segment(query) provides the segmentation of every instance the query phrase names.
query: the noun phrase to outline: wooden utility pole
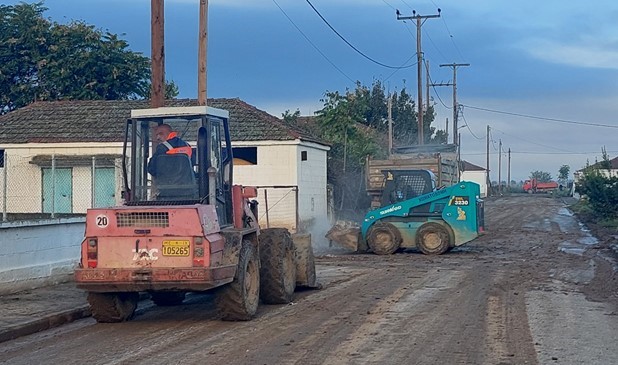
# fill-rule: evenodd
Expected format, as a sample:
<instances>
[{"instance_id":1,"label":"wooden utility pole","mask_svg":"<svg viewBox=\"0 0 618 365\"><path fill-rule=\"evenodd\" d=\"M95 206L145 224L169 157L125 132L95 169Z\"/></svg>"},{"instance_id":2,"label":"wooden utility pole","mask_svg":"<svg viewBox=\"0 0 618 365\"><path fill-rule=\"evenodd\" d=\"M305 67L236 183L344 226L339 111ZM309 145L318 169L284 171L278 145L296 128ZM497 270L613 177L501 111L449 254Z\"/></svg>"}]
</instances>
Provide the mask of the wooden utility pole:
<instances>
[{"instance_id":1,"label":"wooden utility pole","mask_svg":"<svg viewBox=\"0 0 618 365\"><path fill-rule=\"evenodd\" d=\"M151 107L155 108L164 106L165 92L165 63L164 40L164 0L151 0Z\"/></svg>"},{"instance_id":2,"label":"wooden utility pole","mask_svg":"<svg viewBox=\"0 0 618 365\"><path fill-rule=\"evenodd\" d=\"M498 181L498 191L499 195L502 195L501 176L501 167L502 149L502 143L500 138L499 143L499 162Z\"/></svg>"},{"instance_id":3,"label":"wooden utility pole","mask_svg":"<svg viewBox=\"0 0 618 365\"><path fill-rule=\"evenodd\" d=\"M393 138L392 117L392 98L390 94L389 92L389 94L387 103L388 113L388 136L389 140L388 145L388 150L389 160L392 156L393 146Z\"/></svg>"},{"instance_id":4,"label":"wooden utility pole","mask_svg":"<svg viewBox=\"0 0 618 365\"><path fill-rule=\"evenodd\" d=\"M422 25L426 19L440 17L441 9L438 9L438 15L432 15L422 16L413 10L413 15L405 17L400 14L399 10L396 11L397 16L397 20L410 20L415 19L417 28L417 75L418 87L417 91L418 97L418 103L417 107L418 111L418 144L423 146L424 142L423 113L422 90L422 75L423 57L421 43L421 29Z\"/></svg>"},{"instance_id":5,"label":"wooden utility pole","mask_svg":"<svg viewBox=\"0 0 618 365\"><path fill-rule=\"evenodd\" d=\"M508 154L508 164L507 181L508 191L510 194L511 187L511 183L510 185L511 179L511 150L509 147Z\"/></svg>"},{"instance_id":6,"label":"wooden utility pole","mask_svg":"<svg viewBox=\"0 0 618 365\"><path fill-rule=\"evenodd\" d=\"M486 149L486 162L487 190L487 194L490 195L491 188L490 169L490 127L491 126L487 125L487 131L486 138L487 142Z\"/></svg>"},{"instance_id":7,"label":"wooden utility pole","mask_svg":"<svg viewBox=\"0 0 618 365\"><path fill-rule=\"evenodd\" d=\"M427 112L429 111L430 103L430 73L429 75L430 70L429 66L430 64L428 60L426 60L426 104L425 111Z\"/></svg>"},{"instance_id":8,"label":"wooden utility pole","mask_svg":"<svg viewBox=\"0 0 618 365\"><path fill-rule=\"evenodd\" d=\"M199 43L198 48L198 101L199 105L207 106L207 53L208 31L208 0L200 0L199 15L199 35L198 39Z\"/></svg>"},{"instance_id":9,"label":"wooden utility pole","mask_svg":"<svg viewBox=\"0 0 618 365\"><path fill-rule=\"evenodd\" d=\"M453 88L453 124L454 136L457 136L458 130L458 114L457 91L457 80L456 82L457 67L464 66L470 66L470 64L466 63L465 64L461 63L453 63L451 64L440 64L440 67L452 67L453 71L453 80L452 84ZM454 137L454 143L457 144L457 138Z\"/></svg>"},{"instance_id":10,"label":"wooden utility pole","mask_svg":"<svg viewBox=\"0 0 618 365\"><path fill-rule=\"evenodd\" d=\"M446 143L448 144L449 132L448 134L449 126L449 121L447 117L446 119L445 131L446 137L445 135L446 139Z\"/></svg>"}]
</instances>

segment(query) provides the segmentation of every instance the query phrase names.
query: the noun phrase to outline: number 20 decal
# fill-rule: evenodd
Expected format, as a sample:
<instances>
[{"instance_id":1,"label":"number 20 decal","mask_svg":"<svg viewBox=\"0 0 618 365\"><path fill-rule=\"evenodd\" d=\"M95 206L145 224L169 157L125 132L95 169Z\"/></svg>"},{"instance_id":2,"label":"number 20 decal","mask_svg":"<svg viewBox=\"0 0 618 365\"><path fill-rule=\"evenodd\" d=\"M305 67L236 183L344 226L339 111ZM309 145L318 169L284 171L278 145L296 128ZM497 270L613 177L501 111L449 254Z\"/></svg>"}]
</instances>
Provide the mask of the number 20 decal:
<instances>
[{"instance_id":1,"label":"number 20 decal","mask_svg":"<svg viewBox=\"0 0 618 365\"><path fill-rule=\"evenodd\" d=\"M103 228L107 227L109 223L108 218L106 215L102 214L98 215L97 215L95 219L96 220L96 224L99 228Z\"/></svg>"}]
</instances>

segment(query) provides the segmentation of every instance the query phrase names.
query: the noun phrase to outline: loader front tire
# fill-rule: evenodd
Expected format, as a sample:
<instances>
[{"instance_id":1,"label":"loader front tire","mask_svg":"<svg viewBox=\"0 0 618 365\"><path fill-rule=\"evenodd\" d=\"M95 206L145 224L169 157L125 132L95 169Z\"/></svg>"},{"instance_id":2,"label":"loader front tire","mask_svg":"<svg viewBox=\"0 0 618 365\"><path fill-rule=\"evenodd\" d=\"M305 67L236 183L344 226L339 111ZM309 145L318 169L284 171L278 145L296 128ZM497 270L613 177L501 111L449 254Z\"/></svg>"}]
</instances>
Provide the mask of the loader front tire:
<instances>
[{"instance_id":1,"label":"loader front tire","mask_svg":"<svg viewBox=\"0 0 618 365\"><path fill-rule=\"evenodd\" d=\"M259 258L256 247L249 241L244 240L239 254L238 265L234 279L232 282L220 288L216 297L217 307L222 319L228 321L244 321L252 319L257 311L259 301L260 285Z\"/></svg>"},{"instance_id":2,"label":"loader front tire","mask_svg":"<svg viewBox=\"0 0 618 365\"><path fill-rule=\"evenodd\" d=\"M426 255L440 255L444 253L449 249L450 243L450 238L449 233L445 227L437 223L428 222L419 228L416 235L417 246L422 253Z\"/></svg>"},{"instance_id":3,"label":"loader front tire","mask_svg":"<svg viewBox=\"0 0 618 365\"><path fill-rule=\"evenodd\" d=\"M92 316L100 323L113 323L127 321L133 317L139 298L139 293L134 292L102 293L88 292L87 299L90 305Z\"/></svg>"},{"instance_id":4,"label":"loader front tire","mask_svg":"<svg viewBox=\"0 0 618 365\"><path fill-rule=\"evenodd\" d=\"M367 242L369 247L375 254L382 255L388 255L392 254L398 250L402 241L401 236L397 228L390 224L375 223L369 230L367 236Z\"/></svg>"},{"instance_id":5,"label":"loader front tire","mask_svg":"<svg viewBox=\"0 0 618 365\"><path fill-rule=\"evenodd\" d=\"M259 238L260 266L260 297L265 304L284 304L291 303L296 286L296 267L294 253L294 244L288 230L284 228L272 228L261 230Z\"/></svg>"}]
</instances>

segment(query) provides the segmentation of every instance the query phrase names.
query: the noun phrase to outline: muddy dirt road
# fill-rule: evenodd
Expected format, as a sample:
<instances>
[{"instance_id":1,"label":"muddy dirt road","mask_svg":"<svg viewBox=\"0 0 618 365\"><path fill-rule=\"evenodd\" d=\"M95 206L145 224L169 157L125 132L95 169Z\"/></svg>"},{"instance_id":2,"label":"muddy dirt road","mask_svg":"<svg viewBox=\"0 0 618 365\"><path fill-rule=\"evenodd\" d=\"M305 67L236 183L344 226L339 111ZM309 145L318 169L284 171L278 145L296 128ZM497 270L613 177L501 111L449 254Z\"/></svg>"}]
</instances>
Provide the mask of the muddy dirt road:
<instances>
[{"instance_id":1,"label":"muddy dirt road","mask_svg":"<svg viewBox=\"0 0 618 365\"><path fill-rule=\"evenodd\" d=\"M544 197L520 196L488 200L486 208L488 235L440 257L428 257L413 251L388 256L337 254L318 258L318 275L325 289L298 293L293 305L261 306L257 318L251 322L230 323L217 320L211 295L194 295L182 306L171 308L144 307L132 322L117 324L97 324L90 318L51 330L0 344L0 363L21 364L216 364L618 364L618 299L614 255L609 241L598 242L583 229L560 201Z\"/></svg>"}]
</instances>

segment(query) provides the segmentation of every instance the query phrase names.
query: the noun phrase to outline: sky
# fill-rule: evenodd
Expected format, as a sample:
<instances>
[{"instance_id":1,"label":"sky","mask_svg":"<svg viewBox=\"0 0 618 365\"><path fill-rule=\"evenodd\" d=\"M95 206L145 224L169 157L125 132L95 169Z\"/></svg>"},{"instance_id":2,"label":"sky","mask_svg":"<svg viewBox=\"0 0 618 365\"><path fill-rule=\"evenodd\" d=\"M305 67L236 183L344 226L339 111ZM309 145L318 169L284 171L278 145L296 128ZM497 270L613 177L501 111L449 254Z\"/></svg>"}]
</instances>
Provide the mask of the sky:
<instances>
[{"instance_id":1,"label":"sky","mask_svg":"<svg viewBox=\"0 0 618 365\"><path fill-rule=\"evenodd\" d=\"M437 14L440 7L440 18L427 19L422 26L422 49L433 83L448 83L453 81L453 69L439 64L467 63L471 66L457 68L457 100L464 107L459 119L462 159L486 168L487 125L490 129L490 167L492 180L498 180L499 146L502 141L501 180L508 177L508 150L511 150L511 180L525 180L533 170L547 171L556 179L561 165L569 165L571 173L601 159L602 147L612 158L618 155L618 28L618 2L613 0L575 1L417 0L209 0L208 97L239 98L278 117L286 110L300 110L302 115L311 115L322 107L325 92L353 89L357 80L366 86L379 79L390 92L405 88L416 98L417 66L401 69L384 67L378 64L397 67L414 64L416 53L416 23L396 19L396 8L404 16ZM45 0L46 16L58 22L80 20L122 36L134 51L150 55L150 0ZM197 94L197 48L199 0L165 0L165 27L166 77L180 87L180 97L195 98ZM437 112L434 127L444 129L448 117L452 136L452 86L434 86L430 93ZM343 41L327 23L359 52ZM10 5L19 1L0 1ZM311 2L326 22L311 7Z\"/></svg>"}]
</instances>

